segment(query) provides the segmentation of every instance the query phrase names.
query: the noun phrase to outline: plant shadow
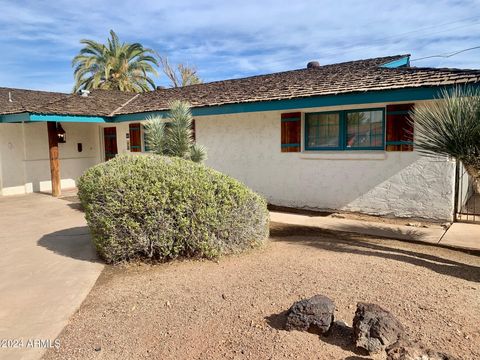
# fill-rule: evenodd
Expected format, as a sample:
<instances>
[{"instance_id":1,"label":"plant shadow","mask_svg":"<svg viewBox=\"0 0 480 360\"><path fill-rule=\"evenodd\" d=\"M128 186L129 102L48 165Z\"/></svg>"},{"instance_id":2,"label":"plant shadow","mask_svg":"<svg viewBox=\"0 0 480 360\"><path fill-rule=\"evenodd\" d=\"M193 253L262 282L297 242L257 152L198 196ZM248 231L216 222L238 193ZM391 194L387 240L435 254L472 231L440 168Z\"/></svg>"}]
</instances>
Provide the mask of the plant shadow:
<instances>
[{"instance_id":1,"label":"plant shadow","mask_svg":"<svg viewBox=\"0 0 480 360\"><path fill-rule=\"evenodd\" d=\"M423 267L443 275L455 277L473 282L480 282L480 267L463 263L436 255L431 254L428 250L437 248L436 246L427 244L418 244L415 250L405 249L398 246L398 240L385 239L381 239L365 235L361 235L347 232L336 232L308 226L293 225L289 225L277 223L271 223L270 236L276 241L282 241L299 244L329 251L379 257L411 264L412 265ZM478 256L480 252L474 251L464 251L449 249L452 253L459 252L467 253Z\"/></svg>"},{"instance_id":2,"label":"plant shadow","mask_svg":"<svg viewBox=\"0 0 480 360\"><path fill-rule=\"evenodd\" d=\"M80 227L75 227L58 231L42 236L37 242L37 244L57 254L79 260L93 262L101 262L92 243L89 230L87 226L82 226Z\"/></svg>"}]
</instances>

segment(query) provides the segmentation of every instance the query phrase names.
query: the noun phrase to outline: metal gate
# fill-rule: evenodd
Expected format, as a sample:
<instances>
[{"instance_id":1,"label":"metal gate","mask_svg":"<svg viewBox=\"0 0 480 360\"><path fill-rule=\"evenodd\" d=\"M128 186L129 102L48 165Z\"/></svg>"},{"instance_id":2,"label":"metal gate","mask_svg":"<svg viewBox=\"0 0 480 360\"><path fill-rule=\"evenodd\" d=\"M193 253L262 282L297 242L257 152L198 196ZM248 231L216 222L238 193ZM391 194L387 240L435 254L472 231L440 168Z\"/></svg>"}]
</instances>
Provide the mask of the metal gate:
<instances>
[{"instance_id":1,"label":"metal gate","mask_svg":"<svg viewBox=\"0 0 480 360\"><path fill-rule=\"evenodd\" d=\"M456 177L456 221L467 222L480 222L480 194L475 192L473 181L466 169L461 162L457 162Z\"/></svg>"}]
</instances>

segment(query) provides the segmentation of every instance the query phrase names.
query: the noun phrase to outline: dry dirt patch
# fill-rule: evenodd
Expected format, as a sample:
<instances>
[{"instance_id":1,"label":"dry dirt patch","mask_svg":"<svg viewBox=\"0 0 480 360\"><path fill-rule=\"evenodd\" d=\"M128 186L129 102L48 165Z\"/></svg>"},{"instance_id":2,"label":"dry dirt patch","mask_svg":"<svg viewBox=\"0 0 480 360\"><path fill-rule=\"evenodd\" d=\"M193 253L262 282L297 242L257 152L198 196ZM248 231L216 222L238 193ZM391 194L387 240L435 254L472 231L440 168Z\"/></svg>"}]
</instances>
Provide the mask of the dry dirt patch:
<instances>
[{"instance_id":1,"label":"dry dirt patch","mask_svg":"<svg viewBox=\"0 0 480 360\"><path fill-rule=\"evenodd\" d=\"M45 359L284 359L379 359L383 357L370 357L355 350L348 341L348 335L336 332L325 338L315 334L282 331L285 310L295 301L319 293L334 299L337 307L336 318L351 324L357 301L374 302L391 311L402 321L412 339L421 341L430 347L451 353L463 359L479 359L480 353L480 258L474 255L442 248L346 234L333 234L310 229L272 224L272 240L262 249L241 255L222 258L218 262L204 261L182 261L152 266L107 267L93 290L60 336L61 349L47 352Z\"/></svg>"}]
</instances>

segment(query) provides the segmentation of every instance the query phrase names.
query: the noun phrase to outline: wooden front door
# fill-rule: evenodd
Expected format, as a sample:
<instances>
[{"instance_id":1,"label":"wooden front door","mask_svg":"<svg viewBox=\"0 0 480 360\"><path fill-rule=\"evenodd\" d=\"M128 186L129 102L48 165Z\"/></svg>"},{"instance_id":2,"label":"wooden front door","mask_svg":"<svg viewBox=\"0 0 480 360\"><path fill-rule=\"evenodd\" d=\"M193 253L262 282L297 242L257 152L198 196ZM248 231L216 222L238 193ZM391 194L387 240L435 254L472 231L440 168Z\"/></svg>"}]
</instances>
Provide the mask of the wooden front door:
<instances>
[{"instance_id":1,"label":"wooden front door","mask_svg":"<svg viewBox=\"0 0 480 360\"><path fill-rule=\"evenodd\" d=\"M116 127L105 127L104 130L104 135L105 157L105 161L107 161L115 157L118 153L117 144Z\"/></svg>"}]
</instances>

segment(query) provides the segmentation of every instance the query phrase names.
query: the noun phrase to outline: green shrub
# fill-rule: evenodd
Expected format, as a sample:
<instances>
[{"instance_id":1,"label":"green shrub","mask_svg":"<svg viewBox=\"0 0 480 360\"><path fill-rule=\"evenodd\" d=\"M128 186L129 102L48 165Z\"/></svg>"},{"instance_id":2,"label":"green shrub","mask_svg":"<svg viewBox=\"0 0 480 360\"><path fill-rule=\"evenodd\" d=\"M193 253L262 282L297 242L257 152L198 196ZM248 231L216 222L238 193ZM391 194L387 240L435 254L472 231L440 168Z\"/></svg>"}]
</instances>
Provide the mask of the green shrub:
<instances>
[{"instance_id":1,"label":"green shrub","mask_svg":"<svg viewBox=\"0 0 480 360\"><path fill-rule=\"evenodd\" d=\"M262 244L268 235L268 213L265 200L260 196L236 180L201 164L178 158L155 155L141 156L121 155L107 162L95 166L86 171L78 181L79 197L84 208L95 246L100 255L108 262L115 262L138 259L166 260L178 257L200 257L213 258L223 254L238 252Z\"/></svg>"}]
</instances>

